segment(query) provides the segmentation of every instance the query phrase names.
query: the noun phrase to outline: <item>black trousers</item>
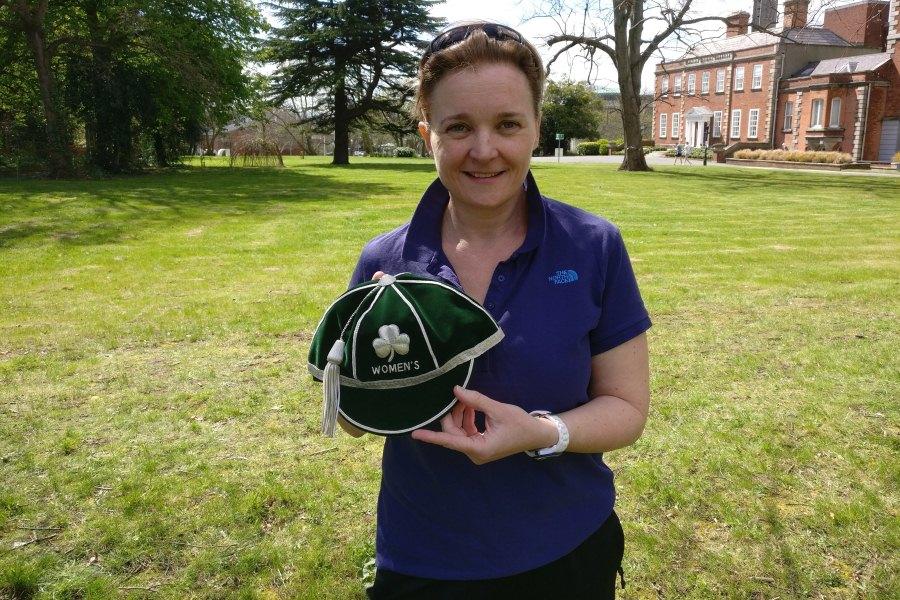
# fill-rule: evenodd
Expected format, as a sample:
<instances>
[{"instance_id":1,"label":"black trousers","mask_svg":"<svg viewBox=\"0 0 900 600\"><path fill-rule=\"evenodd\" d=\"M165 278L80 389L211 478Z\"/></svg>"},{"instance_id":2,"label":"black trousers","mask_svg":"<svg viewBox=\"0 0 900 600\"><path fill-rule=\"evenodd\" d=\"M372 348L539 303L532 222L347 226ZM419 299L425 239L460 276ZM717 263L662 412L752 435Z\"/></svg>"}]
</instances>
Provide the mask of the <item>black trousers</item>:
<instances>
[{"instance_id":1,"label":"black trousers","mask_svg":"<svg viewBox=\"0 0 900 600\"><path fill-rule=\"evenodd\" d=\"M405 575L382 569L377 570L373 586L367 590L368 598L375 600L494 600L507 598L517 600L544 600L562 598L569 600L613 600L615 596L617 573L622 576L622 587L625 585L621 565L624 549L624 535L618 516L614 511L604 524L576 549L557 560L533 570L512 576L495 579L463 581L436 580Z\"/></svg>"}]
</instances>

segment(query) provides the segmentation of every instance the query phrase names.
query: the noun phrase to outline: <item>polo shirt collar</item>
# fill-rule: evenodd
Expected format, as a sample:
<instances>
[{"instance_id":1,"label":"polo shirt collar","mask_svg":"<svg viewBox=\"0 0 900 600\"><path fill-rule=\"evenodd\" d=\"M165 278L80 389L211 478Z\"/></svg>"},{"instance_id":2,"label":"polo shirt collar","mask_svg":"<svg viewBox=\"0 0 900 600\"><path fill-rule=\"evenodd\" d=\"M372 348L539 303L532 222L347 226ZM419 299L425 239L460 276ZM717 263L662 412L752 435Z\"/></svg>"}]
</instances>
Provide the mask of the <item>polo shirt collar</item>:
<instances>
[{"instance_id":1,"label":"polo shirt collar","mask_svg":"<svg viewBox=\"0 0 900 600\"><path fill-rule=\"evenodd\" d=\"M441 233L443 216L449 200L449 193L438 177L426 190L412 217L406 236L402 254L404 259L426 264L432 263L442 252ZM522 244L512 255L513 258L536 249L544 240L546 233L546 225L545 204L530 169L525 181L528 216L527 232Z\"/></svg>"}]
</instances>

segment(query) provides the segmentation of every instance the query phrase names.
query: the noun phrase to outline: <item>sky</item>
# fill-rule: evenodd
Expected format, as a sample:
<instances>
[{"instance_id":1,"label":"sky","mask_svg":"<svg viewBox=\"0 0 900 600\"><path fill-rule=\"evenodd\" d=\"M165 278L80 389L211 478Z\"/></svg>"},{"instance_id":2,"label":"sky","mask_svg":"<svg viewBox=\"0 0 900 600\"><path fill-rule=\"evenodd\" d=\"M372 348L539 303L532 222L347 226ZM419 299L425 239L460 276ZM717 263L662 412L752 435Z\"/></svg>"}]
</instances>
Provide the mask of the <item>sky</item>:
<instances>
[{"instance_id":1,"label":"sky","mask_svg":"<svg viewBox=\"0 0 900 600\"><path fill-rule=\"evenodd\" d=\"M549 4L540 0L448 0L433 7L433 14L445 18L450 22L466 20L488 20L512 26L534 43L546 61L555 53L540 41L543 37L560 31L554 21L546 18L534 18L539 12L542 5ZM571 55L557 60L551 67L550 79L558 79L568 77L574 80L585 80L589 77L598 88L618 91L616 72L607 56L598 53L599 60L591 73L584 62ZM725 16L742 10L752 13L753 0L694 0L691 14ZM810 22L821 21L821 5L826 4L831 6L845 4L854 0L811 0ZM653 90L654 70L659 58L655 55L645 66L642 79L642 90ZM683 46L664 50L665 56L670 60L681 56L684 50ZM710 30L708 35L724 35L724 25L717 23L704 26ZM604 0L602 6L610 6L611 2ZM680 4L679 0L671 0L672 5ZM779 1L779 16L783 3ZM652 1L648 0L644 6L650 6ZM645 32L645 39L651 31ZM572 4L580 3L576 0Z\"/></svg>"},{"instance_id":2,"label":"sky","mask_svg":"<svg viewBox=\"0 0 900 600\"><path fill-rule=\"evenodd\" d=\"M560 32L559 27L553 19L539 16L541 9L550 3L543 0L446 0L432 7L432 14L446 19L449 23L468 20L487 20L512 26L518 30L535 45L546 61L556 53L542 41L546 36ZM618 92L618 87L616 72L610 60L605 54L598 52L596 62L590 69L586 63L571 52L555 61L551 67L550 78L554 80L568 78L577 81L590 80L598 89ZM691 14L725 16L741 10L752 12L753 0L694 0ZM658 53L646 63L642 75L642 91L653 90L655 67L659 61ZM817 8L824 3L831 6L848 3L855 0L811 0L810 22L821 21L821 11ZM683 55L684 46L677 46L671 36L662 52L669 61ZM706 37L724 36L724 24L713 23L703 26L707 30ZM646 0L646 5L669 2L675 6L682 0ZM644 35L645 39L654 33L653 22L649 22ZM259 71L267 73L274 67L262 65ZM598 3L607 7L612 4L608 0L602 0ZM271 12L263 7L264 14L272 21ZM583 0L570 0L568 4L578 4ZM783 3L779 0L779 15ZM592 5L598 5L597 0L592 0Z\"/></svg>"},{"instance_id":3,"label":"sky","mask_svg":"<svg viewBox=\"0 0 900 600\"><path fill-rule=\"evenodd\" d=\"M546 62L555 52L542 43L540 39L559 31L558 26L551 19L533 17L539 13L542 3L538 0L448 0L433 7L433 15L446 18L448 22L467 20L488 20L512 26L517 29L537 47ZM599 60L590 74L587 64L571 54L558 60L551 66L550 79L559 79L568 77L574 80L585 80L589 77L598 88L618 91L616 72L609 58L598 53ZM727 15L740 10L752 11L752 0L695 0L694 5L698 14ZM653 86L653 73L658 60L655 56L645 66L642 79L642 88L649 91ZM677 58L681 51L669 51L669 58ZM717 28L724 34L724 25Z\"/></svg>"}]
</instances>

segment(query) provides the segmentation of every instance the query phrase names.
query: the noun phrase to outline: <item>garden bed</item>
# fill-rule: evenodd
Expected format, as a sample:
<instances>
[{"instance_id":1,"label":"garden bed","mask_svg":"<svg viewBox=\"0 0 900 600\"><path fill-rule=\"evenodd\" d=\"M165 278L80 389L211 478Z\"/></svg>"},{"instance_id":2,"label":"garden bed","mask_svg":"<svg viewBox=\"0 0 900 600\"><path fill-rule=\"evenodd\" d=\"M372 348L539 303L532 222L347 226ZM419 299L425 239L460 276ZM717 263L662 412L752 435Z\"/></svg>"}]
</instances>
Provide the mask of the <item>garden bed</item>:
<instances>
[{"instance_id":1,"label":"garden bed","mask_svg":"<svg viewBox=\"0 0 900 600\"><path fill-rule=\"evenodd\" d=\"M725 163L734 165L779 168L798 169L819 170L838 171L850 169L869 169L869 165L862 163L846 163L842 164L822 163L767 160L727 158Z\"/></svg>"}]
</instances>

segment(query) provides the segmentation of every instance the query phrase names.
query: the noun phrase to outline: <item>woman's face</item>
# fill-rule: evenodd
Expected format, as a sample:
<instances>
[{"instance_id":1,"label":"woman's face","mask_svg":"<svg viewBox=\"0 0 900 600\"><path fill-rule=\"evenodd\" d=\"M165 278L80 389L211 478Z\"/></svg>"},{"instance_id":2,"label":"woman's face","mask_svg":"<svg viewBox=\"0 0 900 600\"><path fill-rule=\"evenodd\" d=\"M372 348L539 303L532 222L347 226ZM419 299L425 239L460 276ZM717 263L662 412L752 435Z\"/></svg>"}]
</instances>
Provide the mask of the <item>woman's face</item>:
<instances>
[{"instance_id":1,"label":"woman's face","mask_svg":"<svg viewBox=\"0 0 900 600\"><path fill-rule=\"evenodd\" d=\"M517 200L522 194L522 185L529 167L531 154L539 139L539 123L533 112L533 100L526 76L516 67L506 64L483 64L471 69L459 70L443 77L436 85L428 100L430 123L419 123L419 130L434 158L440 179L447 188L454 202L478 208L495 208Z\"/></svg>"}]
</instances>

